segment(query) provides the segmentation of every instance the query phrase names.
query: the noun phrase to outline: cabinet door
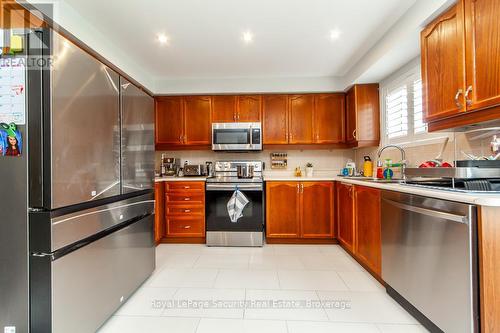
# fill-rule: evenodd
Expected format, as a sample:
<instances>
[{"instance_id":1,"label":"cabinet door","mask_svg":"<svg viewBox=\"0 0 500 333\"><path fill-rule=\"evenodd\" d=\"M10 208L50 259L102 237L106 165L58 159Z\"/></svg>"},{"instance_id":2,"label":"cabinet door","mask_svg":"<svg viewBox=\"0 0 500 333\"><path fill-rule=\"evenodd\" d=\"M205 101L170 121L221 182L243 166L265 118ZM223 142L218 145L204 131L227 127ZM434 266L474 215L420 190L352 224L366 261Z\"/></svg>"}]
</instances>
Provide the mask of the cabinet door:
<instances>
[{"instance_id":1,"label":"cabinet door","mask_svg":"<svg viewBox=\"0 0 500 333\"><path fill-rule=\"evenodd\" d=\"M263 144L288 144L288 126L287 95L267 95L263 97Z\"/></svg>"},{"instance_id":2,"label":"cabinet door","mask_svg":"<svg viewBox=\"0 0 500 333\"><path fill-rule=\"evenodd\" d=\"M368 142L370 146L378 146L380 138L380 113L379 88L378 84L358 84L355 88L355 100L356 126L355 139L362 144L366 145Z\"/></svg>"},{"instance_id":3,"label":"cabinet door","mask_svg":"<svg viewBox=\"0 0 500 333\"><path fill-rule=\"evenodd\" d=\"M467 110L474 110L499 105L500 103L500 8L500 2L497 0L465 0L465 19L466 41L466 64L468 99Z\"/></svg>"},{"instance_id":4,"label":"cabinet door","mask_svg":"<svg viewBox=\"0 0 500 333\"><path fill-rule=\"evenodd\" d=\"M333 182L302 182L301 185L301 235L305 238L333 238L334 234L334 189Z\"/></svg>"},{"instance_id":5,"label":"cabinet door","mask_svg":"<svg viewBox=\"0 0 500 333\"><path fill-rule=\"evenodd\" d=\"M355 211L356 231L355 254L360 259L376 273L381 276L381 232L380 209L380 190L367 187L355 186Z\"/></svg>"},{"instance_id":6,"label":"cabinet door","mask_svg":"<svg viewBox=\"0 0 500 333\"><path fill-rule=\"evenodd\" d=\"M189 96L184 98L184 143L190 145L209 145L211 142L211 98L204 96Z\"/></svg>"},{"instance_id":7,"label":"cabinet door","mask_svg":"<svg viewBox=\"0 0 500 333\"><path fill-rule=\"evenodd\" d=\"M239 122L261 122L261 102L262 100L260 95L245 95L243 96L238 96L237 100L238 106L237 104L237 109L236 120Z\"/></svg>"},{"instance_id":8,"label":"cabinet door","mask_svg":"<svg viewBox=\"0 0 500 333\"><path fill-rule=\"evenodd\" d=\"M313 117L314 99L314 95L289 95L289 135L290 133L289 143L294 144L309 144L313 143Z\"/></svg>"},{"instance_id":9,"label":"cabinet door","mask_svg":"<svg viewBox=\"0 0 500 333\"><path fill-rule=\"evenodd\" d=\"M357 141L355 136L356 132L356 97L355 86L348 91L346 95L346 141L350 143Z\"/></svg>"},{"instance_id":10,"label":"cabinet door","mask_svg":"<svg viewBox=\"0 0 500 333\"><path fill-rule=\"evenodd\" d=\"M429 121L441 119L458 114L465 111L464 99L465 81L464 35L463 18L463 8L460 1L456 5L436 19L421 32L421 56L424 110L424 120Z\"/></svg>"},{"instance_id":11,"label":"cabinet door","mask_svg":"<svg viewBox=\"0 0 500 333\"><path fill-rule=\"evenodd\" d=\"M344 141L344 131L345 123L344 119L345 111L345 94L319 94L315 96L314 122L315 136L315 143L339 143Z\"/></svg>"},{"instance_id":12,"label":"cabinet door","mask_svg":"<svg viewBox=\"0 0 500 333\"><path fill-rule=\"evenodd\" d=\"M178 145L182 144L183 134L183 106L182 97L158 97L156 100L156 144L161 144Z\"/></svg>"},{"instance_id":13,"label":"cabinet door","mask_svg":"<svg viewBox=\"0 0 500 333\"><path fill-rule=\"evenodd\" d=\"M266 234L268 238L296 238L300 237L299 222L299 200L300 194L299 192L300 186L299 182L267 182L266 187Z\"/></svg>"},{"instance_id":14,"label":"cabinet door","mask_svg":"<svg viewBox=\"0 0 500 333\"><path fill-rule=\"evenodd\" d=\"M165 190L164 189L164 182L156 182L155 185L155 229L154 233L155 237L155 243L158 244L165 235L165 222L164 218L165 214L164 197Z\"/></svg>"},{"instance_id":15,"label":"cabinet door","mask_svg":"<svg viewBox=\"0 0 500 333\"><path fill-rule=\"evenodd\" d=\"M337 186L337 220L338 224L337 237L341 244L345 246L349 251L353 252L354 248L354 202L353 193L354 187L348 184L338 183Z\"/></svg>"},{"instance_id":16,"label":"cabinet door","mask_svg":"<svg viewBox=\"0 0 500 333\"><path fill-rule=\"evenodd\" d=\"M212 96L212 122L216 123L225 122L236 122L236 96L221 95L219 96Z\"/></svg>"}]
</instances>

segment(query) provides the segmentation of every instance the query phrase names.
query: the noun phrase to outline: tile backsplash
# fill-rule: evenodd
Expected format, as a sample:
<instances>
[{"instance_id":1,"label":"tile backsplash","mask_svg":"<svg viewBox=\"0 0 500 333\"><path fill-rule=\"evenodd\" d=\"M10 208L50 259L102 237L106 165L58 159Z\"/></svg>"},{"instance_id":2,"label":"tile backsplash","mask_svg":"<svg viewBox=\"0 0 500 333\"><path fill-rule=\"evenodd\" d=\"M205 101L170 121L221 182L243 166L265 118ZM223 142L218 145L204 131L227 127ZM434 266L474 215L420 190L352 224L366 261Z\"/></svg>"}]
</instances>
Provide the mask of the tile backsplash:
<instances>
[{"instance_id":1,"label":"tile backsplash","mask_svg":"<svg viewBox=\"0 0 500 333\"><path fill-rule=\"evenodd\" d=\"M491 139L494 134L500 135L500 130L497 134L494 130L489 131L466 133L450 133L450 140L442 156L443 160L452 163L456 160L463 160L468 159L462 152L479 156L491 156L490 145ZM444 139L437 143L417 145L405 148L406 154L406 158L410 167L417 167L422 163L426 161L435 159L441 150ZM377 155L379 147L364 148L355 150L355 160L358 165L362 165L364 156L367 155L371 157L375 164L377 159ZM399 161L401 155L398 149L388 149L383 152L381 159L391 158L394 161Z\"/></svg>"},{"instance_id":2,"label":"tile backsplash","mask_svg":"<svg viewBox=\"0 0 500 333\"><path fill-rule=\"evenodd\" d=\"M156 168L159 168L162 152L168 157L180 158L183 165L186 160L191 164L203 164L207 161L228 160L262 160L266 165L266 171L270 171L270 154L273 152L283 152L288 154L288 169L280 172L292 172L299 165L303 170L308 162L313 163L315 171L322 172L339 172L344 166L348 159L354 159L355 154L353 150L349 149L336 149L334 150L266 150L258 152L233 153L227 152L199 151L156 151Z\"/></svg>"},{"instance_id":3,"label":"tile backsplash","mask_svg":"<svg viewBox=\"0 0 500 333\"><path fill-rule=\"evenodd\" d=\"M161 154L165 153L168 157L180 158L183 165L186 160L191 164L203 164L207 161L228 160L261 160L266 163L266 172L270 172L270 153L275 152L284 152L288 154L288 170L278 170L273 172L291 173L298 166L304 169L307 162L311 162L314 166L315 173L338 173L349 159L354 160L358 168L362 168L364 155L370 156L376 167L377 154L379 147L369 147L371 148L348 149L318 150L266 150L258 152L233 153L221 152L188 150L170 151L156 151L156 168L159 169ZM450 140L442 156L443 160L452 163L456 160L468 159L462 152L479 156L491 156L490 142L494 134L500 135L500 131L491 131L464 133L450 133ZM437 143L416 145L405 148L407 161L411 167L417 167L423 162L434 159L440 152L444 139ZM395 161L400 161L400 152L396 149L386 149L382 155L383 159L389 158Z\"/></svg>"}]
</instances>

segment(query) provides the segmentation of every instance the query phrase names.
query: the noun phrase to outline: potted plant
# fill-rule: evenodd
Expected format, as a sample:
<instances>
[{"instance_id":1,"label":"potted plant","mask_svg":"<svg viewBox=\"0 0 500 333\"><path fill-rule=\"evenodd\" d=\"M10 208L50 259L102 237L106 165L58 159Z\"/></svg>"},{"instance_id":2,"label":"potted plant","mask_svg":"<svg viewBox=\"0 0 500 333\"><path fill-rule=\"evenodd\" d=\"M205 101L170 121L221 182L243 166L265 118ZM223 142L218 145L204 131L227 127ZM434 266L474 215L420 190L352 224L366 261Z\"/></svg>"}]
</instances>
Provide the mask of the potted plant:
<instances>
[{"instance_id":1,"label":"potted plant","mask_svg":"<svg viewBox=\"0 0 500 333\"><path fill-rule=\"evenodd\" d=\"M313 175L313 164L309 162L309 163L306 164L306 177L312 177Z\"/></svg>"}]
</instances>

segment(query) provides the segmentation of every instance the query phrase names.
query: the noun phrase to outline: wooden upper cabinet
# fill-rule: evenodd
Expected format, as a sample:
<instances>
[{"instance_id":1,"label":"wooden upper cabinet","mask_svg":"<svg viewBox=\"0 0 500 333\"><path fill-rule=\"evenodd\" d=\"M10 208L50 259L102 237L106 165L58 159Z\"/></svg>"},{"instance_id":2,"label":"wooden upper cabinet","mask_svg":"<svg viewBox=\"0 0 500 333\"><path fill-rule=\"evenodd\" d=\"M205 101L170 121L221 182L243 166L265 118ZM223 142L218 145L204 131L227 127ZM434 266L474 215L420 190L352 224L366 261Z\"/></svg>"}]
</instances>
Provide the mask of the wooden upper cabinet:
<instances>
[{"instance_id":1,"label":"wooden upper cabinet","mask_svg":"<svg viewBox=\"0 0 500 333\"><path fill-rule=\"evenodd\" d=\"M345 108L345 95L341 93L336 94L321 94L315 95L314 124L314 137L315 143L339 143L344 142L345 138L344 128Z\"/></svg>"},{"instance_id":2,"label":"wooden upper cabinet","mask_svg":"<svg viewBox=\"0 0 500 333\"><path fill-rule=\"evenodd\" d=\"M307 95L289 95L289 143L294 144L310 144L314 142L313 133L313 119L314 99L314 95L311 94Z\"/></svg>"},{"instance_id":3,"label":"wooden upper cabinet","mask_svg":"<svg viewBox=\"0 0 500 333\"><path fill-rule=\"evenodd\" d=\"M216 123L225 122L236 122L237 111L236 113L237 107L236 103L237 101L237 97L232 95L217 95L212 97L212 122Z\"/></svg>"},{"instance_id":4,"label":"wooden upper cabinet","mask_svg":"<svg viewBox=\"0 0 500 333\"><path fill-rule=\"evenodd\" d=\"M207 96L189 96L184 98L184 143L190 145L207 145L211 144L211 98Z\"/></svg>"},{"instance_id":5,"label":"wooden upper cabinet","mask_svg":"<svg viewBox=\"0 0 500 333\"><path fill-rule=\"evenodd\" d=\"M263 106L263 144L288 144L288 102L287 95L265 95L262 100Z\"/></svg>"},{"instance_id":6,"label":"wooden upper cabinet","mask_svg":"<svg viewBox=\"0 0 500 333\"><path fill-rule=\"evenodd\" d=\"M356 186L354 191L355 205L355 222L356 238L354 251L356 255L360 259L379 276L381 276L381 218L380 213L381 199L380 190L373 188L360 186Z\"/></svg>"},{"instance_id":7,"label":"wooden upper cabinet","mask_svg":"<svg viewBox=\"0 0 500 333\"><path fill-rule=\"evenodd\" d=\"M497 0L464 0L465 7L466 75L467 110L475 110L500 105L500 2Z\"/></svg>"},{"instance_id":8,"label":"wooden upper cabinet","mask_svg":"<svg viewBox=\"0 0 500 333\"><path fill-rule=\"evenodd\" d=\"M237 108L236 121L241 122L260 122L261 120L262 99L260 95L242 95L237 97Z\"/></svg>"},{"instance_id":9,"label":"wooden upper cabinet","mask_svg":"<svg viewBox=\"0 0 500 333\"><path fill-rule=\"evenodd\" d=\"M352 185L342 183L337 183L337 188L337 238L349 251L354 252L354 213L354 186Z\"/></svg>"},{"instance_id":10,"label":"wooden upper cabinet","mask_svg":"<svg viewBox=\"0 0 500 333\"><path fill-rule=\"evenodd\" d=\"M421 32L421 55L424 109L424 121L430 121L456 115L466 110L464 97L465 89L464 27L462 2L459 3L437 18Z\"/></svg>"},{"instance_id":11,"label":"wooden upper cabinet","mask_svg":"<svg viewBox=\"0 0 500 333\"><path fill-rule=\"evenodd\" d=\"M346 140L348 143L352 143L356 141L355 135L356 133L356 112L355 105L356 107L355 96L355 91L354 87L347 92L346 97Z\"/></svg>"},{"instance_id":12,"label":"wooden upper cabinet","mask_svg":"<svg viewBox=\"0 0 500 333\"><path fill-rule=\"evenodd\" d=\"M346 126L347 132L346 137L347 141L351 146L358 147L378 146L380 139L380 108L378 84L356 84L347 92L346 99Z\"/></svg>"},{"instance_id":13,"label":"wooden upper cabinet","mask_svg":"<svg viewBox=\"0 0 500 333\"><path fill-rule=\"evenodd\" d=\"M301 236L305 238L334 238L334 186L333 182L301 182L301 229Z\"/></svg>"},{"instance_id":14,"label":"wooden upper cabinet","mask_svg":"<svg viewBox=\"0 0 500 333\"><path fill-rule=\"evenodd\" d=\"M155 123L156 127L155 132L156 140L156 144L178 145L182 144L184 123L183 116L183 101L182 97L158 97L156 100L156 118Z\"/></svg>"},{"instance_id":15,"label":"wooden upper cabinet","mask_svg":"<svg viewBox=\"0 0 500 333\"><path fill-rule=\"evenodd\" d=\"M299 182L266 182L266 236L270 238L298 238L300 235L299 218L299 202L300 194L299 192L300 186Z\"/></svg>"}]
</instances>

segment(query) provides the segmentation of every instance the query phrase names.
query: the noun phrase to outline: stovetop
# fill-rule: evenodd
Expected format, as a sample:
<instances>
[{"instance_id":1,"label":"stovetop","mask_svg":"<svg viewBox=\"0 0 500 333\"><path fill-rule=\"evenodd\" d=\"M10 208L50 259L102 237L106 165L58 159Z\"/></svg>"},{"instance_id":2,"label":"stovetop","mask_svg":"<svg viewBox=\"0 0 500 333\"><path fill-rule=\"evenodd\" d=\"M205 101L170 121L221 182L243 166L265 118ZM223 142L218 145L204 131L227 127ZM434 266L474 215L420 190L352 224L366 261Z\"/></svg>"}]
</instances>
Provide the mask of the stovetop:
<instances>
[{"instance_id":1,"label":"stovetop","mask_svg":"<svg viewBox=\"0 0 500 333\"><path fill-rule=\"evenodd\" d=\"M207 183L262 183L264 179L260 176L256 176L252 178L239 178L235 175L236 176L227 176L229 175L218 176L216 175L215 177L207 178Z\"/></svg>"}]
</instances>

